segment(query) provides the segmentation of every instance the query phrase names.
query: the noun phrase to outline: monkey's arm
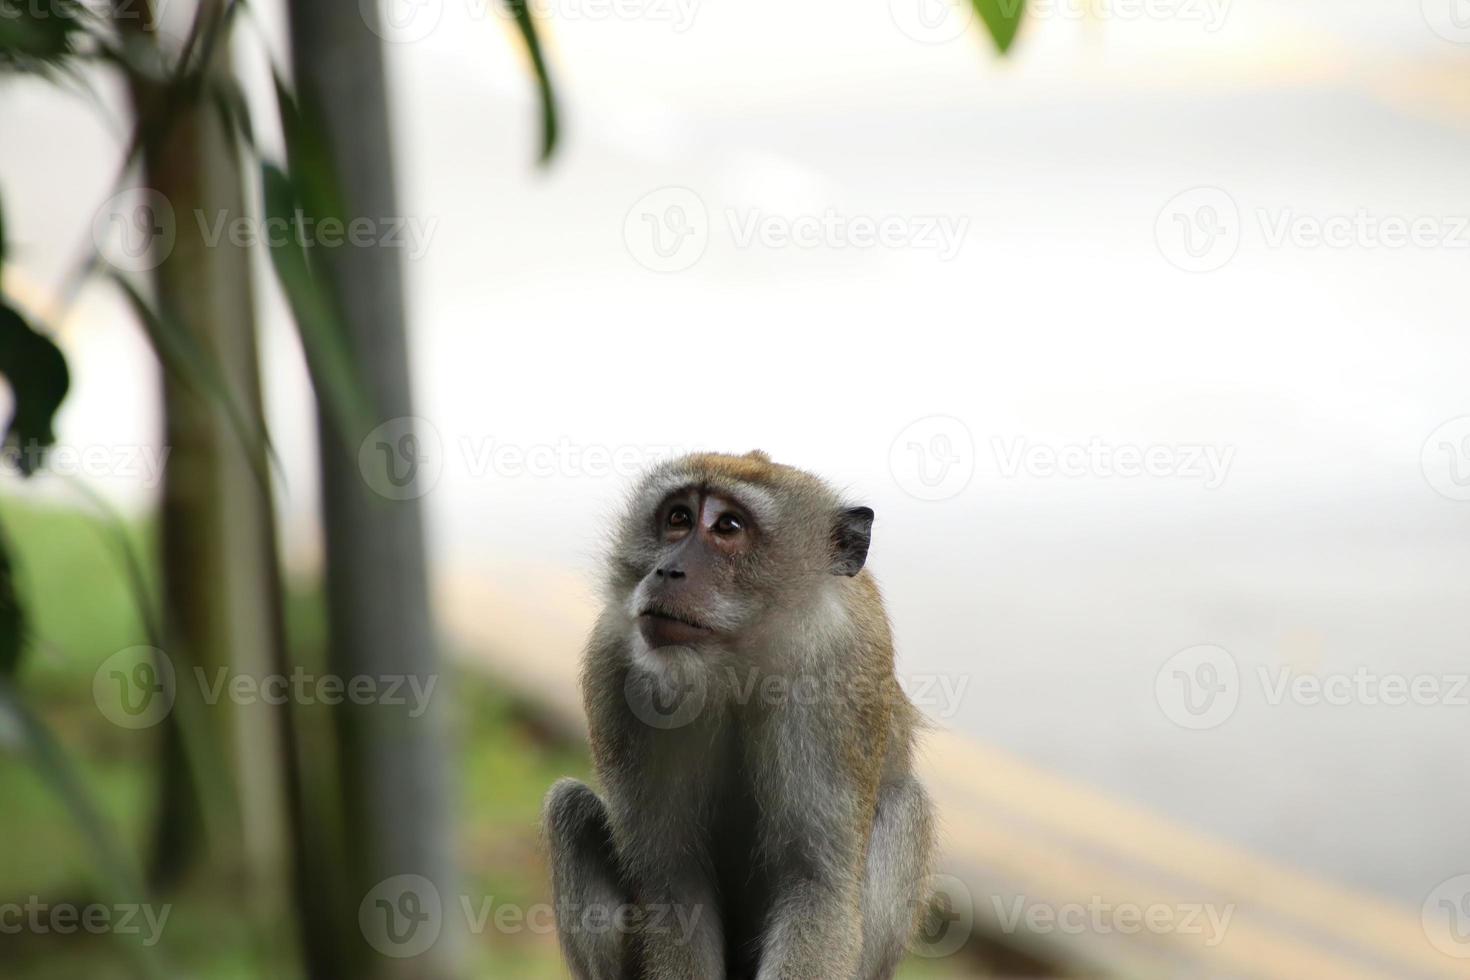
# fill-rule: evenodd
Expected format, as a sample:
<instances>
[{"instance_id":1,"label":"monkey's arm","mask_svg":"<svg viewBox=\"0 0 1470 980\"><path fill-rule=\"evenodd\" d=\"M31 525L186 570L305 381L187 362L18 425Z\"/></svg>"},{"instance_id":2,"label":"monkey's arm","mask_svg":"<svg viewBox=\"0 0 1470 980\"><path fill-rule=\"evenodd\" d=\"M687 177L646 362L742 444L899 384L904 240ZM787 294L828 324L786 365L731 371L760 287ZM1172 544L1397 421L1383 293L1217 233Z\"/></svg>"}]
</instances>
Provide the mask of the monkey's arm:
<instances>
[{"instance_id":1,"label":"monkey's arm","mask_svg":"<svg viewBox=\"0 0 1470 980\"><path fill-rule=\"evenodd\" d=\"M640 917L635 943L640 970L635 975L644 980L723 980L725 973L724 941L717 892L698 856L702 815L708 808L706 784L687 775L700 770L702 737L688 737L688 728L666 733L641 720L631 709L631 702L644 704L643 691L635 681L630 687L626 650L620 637L594 638L587 667L586 700L594 758L608 794L609 824L622 873Z\"/></svg>"},{"instance_id":2,"label":"monkey's arm","mask_svg":"<svg viewBox=\"0 0 1470 980\"><path fill-rule=\"evenodd\" d=\"M876 780L855 769L842 750L854 744L831 732L815 733L810 726L832 722L832 718L788 717L774 719L766 746L780 761L763 769L767 778L758 781L768 858L777 870L777 884L757 980L811 980L815 978L849 978L855 976L862 952L861 883Z\"/></svg>"}]
</instances>

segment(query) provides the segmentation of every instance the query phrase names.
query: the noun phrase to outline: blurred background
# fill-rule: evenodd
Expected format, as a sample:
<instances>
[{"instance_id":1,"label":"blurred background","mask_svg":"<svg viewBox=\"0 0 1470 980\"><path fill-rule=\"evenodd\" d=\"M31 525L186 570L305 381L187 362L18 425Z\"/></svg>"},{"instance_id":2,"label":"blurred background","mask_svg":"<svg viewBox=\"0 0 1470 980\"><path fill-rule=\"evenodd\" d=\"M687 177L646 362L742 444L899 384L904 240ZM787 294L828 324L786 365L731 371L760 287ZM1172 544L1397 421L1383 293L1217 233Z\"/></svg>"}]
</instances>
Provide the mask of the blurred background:
<instances>
[{"instance_id":1,"label":"blurred background","mask_svg":"<svg viewBox=\"0 0 1470 980\"><path fill-rule=\"evenodd\" d=\"M8 428L0 486L0 973L20 977L561 977L538 833L539 799L555 777L588 772L575 674L611 518L639 471L682 450L764 451L829 479L878 512L871 558L895 624L901 681L932 722L923 767L944 823L936 926L917 939L903 976L1431 977L1470 976L1470 650L1470 343L1462 296L1470 254L1470 6L1462 0L743 0L363 0L359 3L0 0L0 370Z\"/></svg>"}]
</instances>

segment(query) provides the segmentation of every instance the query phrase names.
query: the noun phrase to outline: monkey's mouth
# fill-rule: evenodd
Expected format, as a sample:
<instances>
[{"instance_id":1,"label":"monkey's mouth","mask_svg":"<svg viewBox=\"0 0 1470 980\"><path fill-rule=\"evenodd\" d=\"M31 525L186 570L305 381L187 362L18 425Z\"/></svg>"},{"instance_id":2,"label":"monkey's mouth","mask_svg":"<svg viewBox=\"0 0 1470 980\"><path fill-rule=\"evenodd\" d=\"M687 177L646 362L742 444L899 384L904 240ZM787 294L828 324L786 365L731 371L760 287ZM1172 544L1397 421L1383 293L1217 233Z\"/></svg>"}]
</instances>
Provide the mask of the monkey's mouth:
<instances>
[{"instance_id":1,"label":"monkey's mouth","mask_svg":"<svg viewBox=\"0 0 1470 980\"><path fill-rule=\"evenodd\" d=\"M689 616L660 607L651 606L644 609L638 617L638 627L643 636L654 648L676 645L690 645L713 635L713 630Z\"/></svg>"}]
</instances>

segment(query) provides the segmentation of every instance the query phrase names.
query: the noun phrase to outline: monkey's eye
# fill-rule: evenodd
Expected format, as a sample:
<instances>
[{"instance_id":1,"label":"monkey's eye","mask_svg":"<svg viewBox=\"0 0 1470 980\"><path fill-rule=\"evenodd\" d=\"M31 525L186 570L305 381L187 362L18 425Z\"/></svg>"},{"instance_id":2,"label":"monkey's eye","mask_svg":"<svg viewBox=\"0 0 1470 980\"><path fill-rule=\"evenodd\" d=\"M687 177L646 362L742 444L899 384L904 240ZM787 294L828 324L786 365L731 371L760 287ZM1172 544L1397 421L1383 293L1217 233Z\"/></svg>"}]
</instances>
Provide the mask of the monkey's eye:
<instances>
[{"instance_id":1,"label":"monkey's eye","mask_svg":"<svg viewBox=\"0 0 1470 980\"><path fill-rule=\"evenodd\" d=\"M714 532L725 535L734 534L744 529L744 523L739 516L729 513L724 513L714 523Z\"/></svg>"},{"instance_id":2,"label":"monkey's eye","mask_svg":"<svg viewBox=\"0 0 1470 980\"><path fill-rule=\"evenodd\" d=\"M682 506L676 506L669 511L666 520L667 527L671 529L688 529L692 524L693 515L689 508Z\"/></svg>"}]
</instances>

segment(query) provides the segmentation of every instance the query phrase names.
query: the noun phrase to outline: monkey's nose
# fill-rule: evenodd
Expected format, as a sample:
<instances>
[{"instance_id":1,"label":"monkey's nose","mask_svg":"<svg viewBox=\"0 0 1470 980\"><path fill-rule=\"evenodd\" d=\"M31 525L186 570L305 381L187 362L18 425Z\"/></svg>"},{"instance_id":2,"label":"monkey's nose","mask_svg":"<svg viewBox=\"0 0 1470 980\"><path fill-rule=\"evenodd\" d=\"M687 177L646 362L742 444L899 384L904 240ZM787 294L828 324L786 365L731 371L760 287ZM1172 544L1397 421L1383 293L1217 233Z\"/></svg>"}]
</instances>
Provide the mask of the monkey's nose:
<instances>
[{"instance_id":1,"label":"monkey's nose","mask_svg":"<svg viewBox=\"0 0 1470 980\"><path fill-rule=\"evenodd\" d=\"M657 568L655 572L656 576L660 578L679 579L686 577L686 572L676 568L670 567L668 568Z\"/></svg>"}]
</instances>

